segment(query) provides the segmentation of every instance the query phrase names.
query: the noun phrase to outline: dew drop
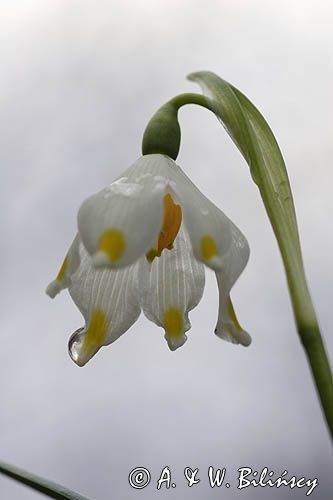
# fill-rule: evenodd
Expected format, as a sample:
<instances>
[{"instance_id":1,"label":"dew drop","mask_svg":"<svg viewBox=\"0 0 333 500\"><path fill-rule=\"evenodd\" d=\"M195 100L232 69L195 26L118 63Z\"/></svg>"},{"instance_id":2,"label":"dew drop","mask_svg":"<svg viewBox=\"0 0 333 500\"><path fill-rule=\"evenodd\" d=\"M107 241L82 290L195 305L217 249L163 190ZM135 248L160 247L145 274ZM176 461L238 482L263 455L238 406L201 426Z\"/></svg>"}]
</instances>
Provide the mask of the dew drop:
<instances>
[{"instance_id":1,"label":"dew drop","mask_svg":"<svg viewBox=\"0 0 333 500\"><path fill-rule=\"evenodd\" d=\"M78 344L80 344L82 340L82 337L84 333L85 329L85 327L80 327L82 328L77 329L71 336L68 343L68 351L71 358L76 364L79 364L79 352L77 349Z\"/></svg>"},{"instance_id":2,"label":"dew drop","mask_svg":"<svg viewBox=\"0 0 333 500\"><path fill-rule=\"evenodd\" d=\"M130 182L129 183L127 177L123 177L116 181L105 188L103 196L105 200L106 199L113 195L121 195L127 197L133 197L138 195L143 189L143 185L136 183Z\"/></svg>"}]
</instances>

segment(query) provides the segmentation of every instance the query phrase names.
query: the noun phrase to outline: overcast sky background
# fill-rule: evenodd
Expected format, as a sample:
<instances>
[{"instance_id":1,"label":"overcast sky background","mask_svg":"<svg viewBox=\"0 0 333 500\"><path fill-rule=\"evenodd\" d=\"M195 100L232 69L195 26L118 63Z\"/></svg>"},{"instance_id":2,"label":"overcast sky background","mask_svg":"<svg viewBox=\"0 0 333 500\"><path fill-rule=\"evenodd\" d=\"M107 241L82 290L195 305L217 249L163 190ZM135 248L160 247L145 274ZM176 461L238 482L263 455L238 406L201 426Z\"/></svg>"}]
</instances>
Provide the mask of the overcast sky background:
<instances>
[{"instance_id":1,"label":"overcast sky background","mask_svg":"<svg viewBox=\"0 0 333 500\"><path fill-rule=\"evenodd\" d=\"M217 290L213 275L207 271L204 299L191 315L192 328L187 345L172 354L168 349L161 330L143 317L117 342L99 353L83 370L75 366L66 354L69 335L83 323L80 314L65 291L53 302L43 293L46 286L55 275L76 230L76 212L83 199L105 186L139 157L142 134L148 119L161 104L178 93L199 90L184 77L196 70L212 70L238 87L257 105L271 124L284 154L294 194L308 280L331 358L332 352L332 210L332 167L333 7L330 1L236 1L143 1L3 0L0 4L0 126L2 265L2 316L0 360L0 458L63 484L95 500L130 499L305 499L305 490L237 488L237 468L247 465L259 471L266 465L278 475L286 469L299 477L318 478L319 485L310 498L327 500L333 487L331 447L302 347L297 339L281 259L256 187L241 156L210 112L192 106L181 111L182 145L178 162L198 186L242 229L251 246L251 259L232 295L241 322L254 338L249 349L227 344L213 335L217 314ZM40 495L0 476L0 500L34 500ZM152 483L142 491L131 489L127 481L128 472L138 465L151 468ZM208 488L207 466L226 467L231 489ZM177 488L158 492L155 485L163 466L170 466ZM201 484L189 489L182 474L185 466L200 467Z\"/></svg>"}]
</instances>

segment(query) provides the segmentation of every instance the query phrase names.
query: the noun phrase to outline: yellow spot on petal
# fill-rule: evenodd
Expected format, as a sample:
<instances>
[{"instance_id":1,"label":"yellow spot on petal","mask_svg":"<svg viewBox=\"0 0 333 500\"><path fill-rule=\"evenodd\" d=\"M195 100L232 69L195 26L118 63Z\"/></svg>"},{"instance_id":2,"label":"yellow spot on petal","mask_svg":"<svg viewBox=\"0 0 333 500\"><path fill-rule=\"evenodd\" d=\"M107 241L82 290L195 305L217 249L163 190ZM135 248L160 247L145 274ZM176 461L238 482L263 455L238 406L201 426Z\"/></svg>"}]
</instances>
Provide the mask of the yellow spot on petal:
<instances>
[{"instance_id":1,"label":"yellow spot on petal","mask_svg":"<svg viewBox=\"0 0 333 500\"><path fill-rule=\"evenodd\" d=\"M170 194L166 194L163 199L164 203L163 221L161 231L160 231L156 248L150 250L146 255L147 260L151 263L156 256L160 257L163 250L166 249L172 250L174 241L179 231L181 225L182 219L182 213L181 206L174 203L172 196Z\"/></svg>"},{"instance_id":2,"label":"yellow spot on petal","mask_svg":"<svg viewBox=\"0 0 333 500\"><path fill-rule=\"evenodd\" d=\"M231 300L229 297L228 302L228 311L230 318L234 324L237 331L242 331L243 329L239 323L235 313L233 305Z\"/></svg>"},{"instance_id":3,"label":"yellow spot on petal","mask_svg":"<svg viewBox=\"0 0 333 500\"><path fill-rule=\"evenodd\" d=\"M147 261L151 264L156 256L157 256L157 251L153 248L151 249L147 252L146 257Z\"/></svg>"},{"instance_id":4,"label":"yellow spot on petal","mask_svg":"<svg viewBox=\"0 0 333 500\"><path fill-rule=\"evenodd\" d=\"M63 262L58 274L56 278L57 281L62 281L66 272L68 265L68 256L67 254Z\"/></svg>"},{"instance_id":5,"label":"yellow spot on petal","mask_svg":"<svg viewBox=\"0 0 333 500\"><path fill-rule=\"evenodd\" d=\"M82 346L82 349L84 353L89 355L89 357L92 357L104 343L107 333L108 325L108 321L105 313L100 309L98 308L93 311L89 324L88 328L85 334Z\"/></svg>"},{"instance_id":6,"label":"yellow spot on petal","mask_svg":"<svg viewBox=\"0 0 333 500\"><path fill-rule=\"evenodd\" d=\"M178 338L183 335L183 314L178 308L171 307L166 310L163 316L163 325L165 329L168 336Z\"/></svg>"},{"instance_id":7,"label":"yellow spot on petal","mask_svg":"<svg viewBox=\"0 0 333 500\"><path fill-rule=\"evenodd\" d=\"M98 246L97 251L105 253L108 257L111 262L115 262L121 258L124 254L126 245L125 240L123 234L119 229L115 228L111 228L102 234L101 238L100 238Z\"/></svg>"},{"instance_id":8,"label":"yellow spot on petal","mask_svg":"<svg viewBox=\"0 0 333 500\"><path fill-rule=\"evenodd\" d=\"M207 235L201 238L201 248L202 256L203 260L209 260L218 255L218 252L217 247L214 240L211 236Z\"/></svg>"}]
</instances>

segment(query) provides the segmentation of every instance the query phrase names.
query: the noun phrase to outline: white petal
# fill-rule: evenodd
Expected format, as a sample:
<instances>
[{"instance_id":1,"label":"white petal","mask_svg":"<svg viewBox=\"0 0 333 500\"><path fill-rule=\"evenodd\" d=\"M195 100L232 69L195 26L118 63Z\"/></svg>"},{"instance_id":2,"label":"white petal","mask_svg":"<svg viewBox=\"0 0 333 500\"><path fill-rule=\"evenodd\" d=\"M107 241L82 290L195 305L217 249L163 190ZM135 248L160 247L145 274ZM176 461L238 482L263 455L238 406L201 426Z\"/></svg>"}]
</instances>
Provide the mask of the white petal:
<instances>
[{"instance_id":1,"label":"white petal","mask_svg":"<svg viewBox=\"0 0 333 500\"><path fill-rule=\"evenodd\" d=\"M95 265L109 265L113 267L122 267L130 264L148 251L156 241L162 223L163 207L163 197L166 191L169 180L168 175L171 160L162 155L149 155L141 158L116 181L84 202L79 210L78 219L79 232L83 242L89 254L93 255Z\"/></svg>"},{"instance_id":2,"label":"white petal","mask_svg":"<svg viewBox=\"0 0 333 500\"><path fill-rule=\"evenodd\" d=\"M174 172L174 190L177 197L177 202L181 205L183 216L183 220L190 237L195 258L217 271L222 268L224 256L229 252L232 242L232 223L228 217L207 198L203 194L192 182L179 167Z\"/></svg>"},{"instance_id":3,"label":"white petal","mask_svg":"<svg viewBox=\"0 0 333 500\"><path fill-rule=\"evenodd\" d=\"M145 258L140 261L139 277L141 305L147 318L165 329L165 337L171 350L178 349L187 339L185 333L191 326L188 317L188 312L198 304L202 296L205 282L204 271L204 266L194 259L188 237L182 227L176 239L172 250L165 249L160 256L149 265Z\"/></svg>"},{"instance_id":4,"label":"white petal","mask_svg":"<svg viewBox=\"0 0 333 500\"><path fill-rule=\"evenodd\" d=\"M163 182L173 183L175 175L181 170L172 159L165 155L159 154L149 154L141 157L121 175L127 177L136 183L141 182L148 178L153 177L156 182L165 183Z\"/></svg>"},{"instance_id":5,"label":"white petal","mask_svg":"<svg viewBox=\"0 0 333 500\"><path fill-rule=\"evenodd\" d=\"M194 256L216 271L216 275L219 289L219 315L215 333L223 339L246 346L251 343L251 337L240 325L235 314L230 297L230 290L247 264L249 256L249 247L246 239L240 231L226 215L204 196L180 168L175 163L172 171L173 185L177 203L181 205L184 222L192 243Z\"/></svg>"},{"instance_id":6,"label":"white petal","mask_svg":"<svg viewBox=\"0 0 333 500\"><path fill-rule=\"evenodd\" d=\"M100 269L95 269L91 258L81 242L79 248L81 261L79 269L72 277L69 291L74 301L83 315L86 323L85 327L76 331L72 336L69 343L69 350L71 357L76 364L82 366L88 362L103 345L111 344L121 336L136 320L140 313L137 286L137 265L135 264L119 270L112 270L108 268Z\"/></svg>"},{"instance_id":7,"label":"white petal","mask_svg":"<svg viewBox=\"0 0 333 500\"><path fill-rule=\"evenodd\" d=\"M46 293L52 298L53 298L62 290L66 288L70 285L71 279L72 274L78 269L80 263L79 248L79 244L80 238L77 234L64 260L56 279L51 282L46 289Z\"/></svg>"},{"instance_id":8,"label":"white petal","mask_svg":"<svg viewBox=\"0 0 333 500\"><path fill-rule=\"evenodd\" d=\"M232 239L233 243L228 256L224 260L223 267L216 275L219 291L219 309L218 320L215 331L216 335L223 339L236 344L241 344L247 347L251 342L251 337L240 325L235 314L233 306L230 297L230 290L242 272L248 262L249 254L249 247L247 241L237 227L232 224Z\"/></svg>"}]
</instances>

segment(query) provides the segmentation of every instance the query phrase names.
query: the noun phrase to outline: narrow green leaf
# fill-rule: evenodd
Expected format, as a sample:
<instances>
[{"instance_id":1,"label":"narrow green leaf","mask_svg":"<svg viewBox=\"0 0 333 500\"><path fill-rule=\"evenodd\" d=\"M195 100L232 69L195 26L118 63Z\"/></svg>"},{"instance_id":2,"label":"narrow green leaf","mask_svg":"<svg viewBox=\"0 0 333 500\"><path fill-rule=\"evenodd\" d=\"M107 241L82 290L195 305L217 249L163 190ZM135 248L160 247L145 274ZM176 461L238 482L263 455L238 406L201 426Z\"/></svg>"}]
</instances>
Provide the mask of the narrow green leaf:
<instances>
[{"instance_id":1,"label":"narrow green leaf","mask_svg":"<svg viewBox=\"0 0 333 500\"><path fill-rule=\"evenodd\" d=\"M252 177L258 187L279 245L286 272L289 289L299 335L305 349L330 431L333 436L333 379L327 356L322 340L315 313L306 281L303 264L298 230L292 194L285 164L277 142L267 122L255 106L236 88L213 73L209 72L197 72L188 76L190 80L199 83L208 99L209 105L241 152L249 166Z\"/></svg>"},{"instance_id":2,"label":"narrow green leaf","mask_svg":"<svg viewBox=\"0 0 333 500\"><path fill-rule=\"evenodd\" d=\"M0 461L0 473L1 473L29 487L42 493L51 498L59 500L90 500L86 497L84 497L75 492L71 491L64 487L38 476L25 471L16 467Z\"/></svg>"},{"instance_id":3,"label":"narrow green leaf","mask_svg":"<svg viewBox=\"0 0 333 500\"><path fill-rule=\"evenodd\" d=\"M243 155L249 165L251 174L261 193L267 211L279 240L283 233L293 242L294 257L298 266L302 262L295 212L291 190L285 164L277 142L269 126L263 117L251 102L237 89L211 72L201 72L190 75L188 79L199 82L210 101L211 107Z\"/></svg>"}]
</instances>

